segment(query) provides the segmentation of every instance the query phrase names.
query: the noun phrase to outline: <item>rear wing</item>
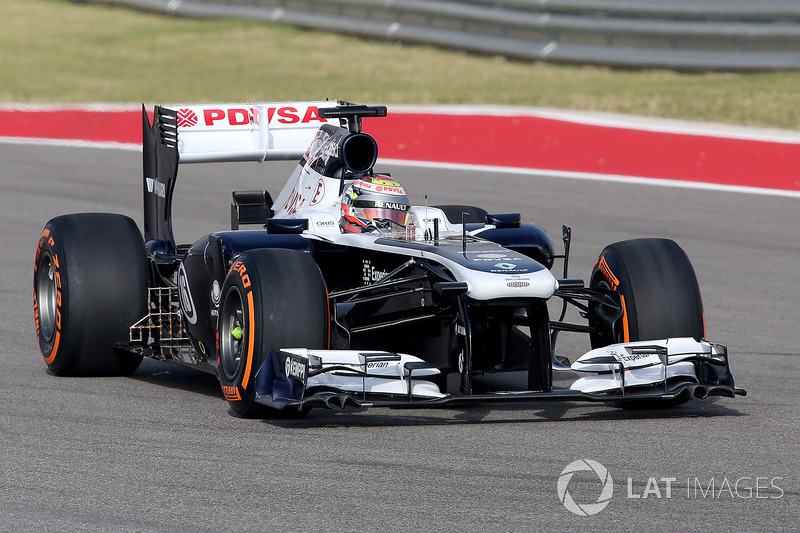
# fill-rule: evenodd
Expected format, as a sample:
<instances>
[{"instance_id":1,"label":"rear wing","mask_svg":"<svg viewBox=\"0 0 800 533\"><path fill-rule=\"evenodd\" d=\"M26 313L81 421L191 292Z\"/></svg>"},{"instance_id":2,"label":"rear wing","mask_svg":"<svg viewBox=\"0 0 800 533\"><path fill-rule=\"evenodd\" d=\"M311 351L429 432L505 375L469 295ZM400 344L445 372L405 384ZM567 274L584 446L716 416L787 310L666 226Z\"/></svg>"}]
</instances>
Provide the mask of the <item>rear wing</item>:
<instances>
[{"instance_id":1,"label":"rear wing","mask_svg":"<svg viewBox=\"0 0 800 533\"><path fill-rule=\"evenodd\" d=\"M244 161L286 160L301 159L320 126L330 121L320 116L319 109L335 106L338 102L320 101L316 102L302 102L212 105L184 105L161 107L162 114L174 116L179 139L178 148L180 163Z\"/></svg>"},{"instance_id":2,"label":"rear wing","mask_svg":"<svg viewBox=\"0 0 800 533\"><path fill-rule=\"evenodd\" d=\"M171 219L171 201L179 163L220 162L282 160L301 160L306 154L320 127L326 124L347 128L350 132L360 131L361 116L386 116L386 108L361 106L335 101L155 106L152 123L143 105L144 231L148 249L170 254L176 251Z\"/></svg>"},{"instance_id":3,"label":"rear wing","mask_svg":"<svg viewBox=\"0 0 800 533\"><path fill-rule=\"evenodd\" d=\"M171 216L171 202L179 163L253 161L302 159L320 127L330 121L320 116L319 108L337 106L338 102L321 101L248 104L155 106L152 124L143 105L143 112L144 234L149 249L169 254L175 253L175 244Z\"/></svg>"}]
</instances>

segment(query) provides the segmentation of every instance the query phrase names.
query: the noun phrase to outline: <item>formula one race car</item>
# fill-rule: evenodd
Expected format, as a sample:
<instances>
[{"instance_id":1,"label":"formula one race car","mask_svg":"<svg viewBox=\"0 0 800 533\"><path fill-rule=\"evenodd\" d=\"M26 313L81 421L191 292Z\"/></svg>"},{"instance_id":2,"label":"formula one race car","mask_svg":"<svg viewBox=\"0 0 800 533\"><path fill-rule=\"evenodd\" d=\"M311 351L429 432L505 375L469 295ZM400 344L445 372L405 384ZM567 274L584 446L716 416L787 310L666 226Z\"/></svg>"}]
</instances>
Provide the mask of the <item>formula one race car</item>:
<instances>
[{"instance_id":1,"label":"formula one race car","mask_svg":"<svg viewBox=\"0 0 800 533\"><path fill-rule=\"evenodd\" d=\"M325 101L274 104L155 106L152 124L144 108L144 240L134 220L118 214L70 214L49 220L40 238L35 259L34 304L38 341L48 367L57 375L127 374L136 370L144 356L214 372L232 409L241 416L300 415L315 407L379 406L409 407L564 400L615 402L621 406L665 406L713 395L733 397L746 391L734 387L725 346L704 341L704 313L695 274L687 256L675 242L663 239L637 239L608 245L597 260L588 283L567 276L571 230L563 226L564 254L556 254L548 233L513 213L492 213L466 205L411 206L403 186L390 175L375 172L377 142L361 130L362 117L385 117L386 108ZM267 191L233 191L230 230L214 232L191 244L176 244L172 231L171 206L179 162L300 160L283 190L274 200ZM572 362L553 354L560 331L589 334L593 350ZM567 388L554 387L553 373L568 370L583 375ZM586 324L564 323L567 305L577 306ZM553 296L562 299L560 320L550 320L547 303ZM560 280L551 271L556 259L565 263Z\"/></svg>"}]
</instances>

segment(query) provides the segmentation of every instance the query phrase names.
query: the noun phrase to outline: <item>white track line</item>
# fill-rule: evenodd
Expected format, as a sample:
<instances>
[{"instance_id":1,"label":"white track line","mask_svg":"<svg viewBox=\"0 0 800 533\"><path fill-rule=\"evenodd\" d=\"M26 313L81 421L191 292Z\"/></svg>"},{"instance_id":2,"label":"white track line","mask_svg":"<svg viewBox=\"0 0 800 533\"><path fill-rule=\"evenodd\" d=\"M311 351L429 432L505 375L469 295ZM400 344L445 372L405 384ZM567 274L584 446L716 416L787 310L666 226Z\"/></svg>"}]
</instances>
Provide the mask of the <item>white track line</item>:
<instances>
[{"instance_id":1,"label":"white track line","mask_svg":"<svg viewBox=\"0 0 800 533\"><path fill-rule=\"evenodd\" d=\"M91 148L141 151L143 147L139 144L127 143L86 141L78 140L33 138L25 137L4 137L0 136L0 143L23 145L35 145L65 147Z\"/></svg>"},{"instance_id":2,"label":"white track line","mask_svg":"<svg viewBox=\"0 0 800 533\"><path fill-rule=\"evenodd\" d=\"M551 177L595 181L603 181L632 184L689 189L695 189L761 195L800 198L800 191L794 191L753 187L725 185L709 183L621 175L525 168L430 162L379 158L379 162L387 165L408 166L434 169L475 171L521 175L529 175L533 177Z\"/></svg>"},{"instance_id":3,"label":"white track line","mask_svg":"<svg viewBox=\"0 0 800 533\"><path fill-rule=\"evenodd\" d=\"M607 112L595 112L507 106L420 106L398 105L389 107L389 112L453 115L474 115L508 117L532 117L549 119L585 125L626 129L630 130L688 135L795 144L800 144L800 131L724 124L619 114Z\"/></svg>"},{"instance_id":4,"label":"white track line","mask_svg":"<svg viewBox=\"0 0 800 533\"><path fill-rule=\"evenodd\" d=\"M553 177L593 181L604 181L665 187L705 190L785 197L800 198L800 191L793 191L752 187L722 185L706 183L620 175L509 167L402 160L380 158L378 162L388 165L405 166L436 169L474 171L523 175L535 177ZM95 142L72 140L8 137L0 137L0 143L11 144L122 150L131 151L141 151L141 145L129 143Z\"/></svg>"}]
</instances>

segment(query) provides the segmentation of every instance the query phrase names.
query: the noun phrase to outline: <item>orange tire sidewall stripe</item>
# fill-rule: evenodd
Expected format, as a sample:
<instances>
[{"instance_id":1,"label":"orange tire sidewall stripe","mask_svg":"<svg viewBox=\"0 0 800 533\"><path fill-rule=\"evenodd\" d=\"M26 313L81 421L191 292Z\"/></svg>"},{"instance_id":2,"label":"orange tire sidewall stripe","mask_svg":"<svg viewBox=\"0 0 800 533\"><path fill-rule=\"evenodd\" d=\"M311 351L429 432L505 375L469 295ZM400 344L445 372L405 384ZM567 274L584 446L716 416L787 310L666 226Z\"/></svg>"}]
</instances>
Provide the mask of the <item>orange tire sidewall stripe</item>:
<instances>
[{"instance_id":1,"label":"orange tire sidewall stripe","mask_svg":"<svg viewBox=\"0 0 800 533\"><path fill-rule=\"evenodd\" d=\"M702 315L703 329L703 338L705 339L707 338L706 321L705 317L705 313L703 311Z\"/></svg>"},{"instance_id":2,"label":"orange tire sidewall stripe","mask_svg":"<svg viewBox=\"0 0 800 533\"><path fill-rule=\"evenodd\" d=\"M47 365L49 365L53 363L57 355L60 339L60 331L57 330L55 333L55 338L54 342L53 347L49 356L44 358Z\"/></svg>"},{"instance_id":3,"label":"orange tire sidewall stripe","mask_svg":"<svg viewBox=\"0 0 800 533\"><path fill-rule=\"evenodd\" d=\"M36 256L35 270L38 269L38 259L40 255L42 243L46 238L50 236L50 229L45 228L41 235L37 245Z\"/></svg>"},{"instance_id":4,"label":"orange tire sidewall stripe","mask_svg":"<svg viewBox=\"0 0 800 533\"><path fill-rule=\"evenodd\" d=\"M622 319L623 325L623 342L630 342L629 326L628 317L624 295L620 293L620 297L622 305L623 313Z\"/></svg>"},{"instance_id":5,"label":"orange tire sidewall stripe","mask_svg":"<svg viewBox=\"0 0 800 533\"><path fill-rule=\"evenodd\" d=\"M51 235L51 229L45 228L42 233L38 243L36 252L35 271L38 271L39 258L41 254L44 244L48 244L51 248L51 256L55 270L55 274L57 285L56 316L55 330L53 344L49 355L43 357L46 364L51 365L55 360L57 356L60 343L61 329L61 308L62 302L61 289L62 291L61 280L60 265L58 257L52 249L55 245L55 241ZM37 335L41 342L41 335L38 322L40 318L38 295L34 294L34 299L37 324Z\"/></svg>"},{"instance_id":6,"label":"orange tire sidewall stripe","mask_svg":"<svg viewBox=\"0 0 800 533\"><path fill-rule=\"evenodd\" d=\"M254 312L254 302L252 290L247 292L248 312L248 330L247 334L248 338L248 345L247 349L245 369L242 380L242 389L246 390L248 386L251 372L254 350L255 327Z\"/></svg>"},{"instance_id":7,"label":"orange tire sidewall stripe","mask_svg":"<svg viewBox=\"0 0 800 533\"><path fill-rule=\"evenodd\" d=\"M598 261L597 265L600 270L606 278L611 285L612 290L617 290L620 284L619 280L613 272L607 262L605 256L602 256Z\"/></svg>"}]
</instances>

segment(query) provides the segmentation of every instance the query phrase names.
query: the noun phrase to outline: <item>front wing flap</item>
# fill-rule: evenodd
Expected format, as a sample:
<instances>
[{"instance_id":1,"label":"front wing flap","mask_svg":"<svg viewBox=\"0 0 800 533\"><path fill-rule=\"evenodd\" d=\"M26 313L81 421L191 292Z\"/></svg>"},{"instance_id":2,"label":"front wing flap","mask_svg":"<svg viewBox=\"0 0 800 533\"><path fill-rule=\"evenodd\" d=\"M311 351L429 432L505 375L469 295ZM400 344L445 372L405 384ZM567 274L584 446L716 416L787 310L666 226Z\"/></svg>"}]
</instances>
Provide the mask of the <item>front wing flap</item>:
<instances>
[{"instance_id":1,"label":"front wing flap","mask_svg":"<svg viewBox=\"0 0 800 533\"><path fill-rule=\"evenodd\" d=\"M298 348L273 350L257 372L255 380L257 402L275 408L314 406L330 407L331 402L342 407L349 403L356 405L371 403L368 397L400 398L408 402L441 398L446 396L435 382L443 373L439 366L429 364L416 357L404 354L347 350L311 350Z\"/></svg>"},{"instance_id":2,"label":"front wing flap","mask_svg":"<svg viewBox=\"0 0 800 533\"><path fill-rule=\"evenodd\" d=\"M711 386L726 386L734 389L734 381L730 371L726 347L703 340L699 341L689 337L615 344L592 350L581 357L571 366L573 370L590 375L579 379L571 385L570 389L592 393L618 391L623 394L632 389L661 386L668 393L670 383L694 383Z\"/></svg>"},{"instance_id":3,"label":"front wing flap","mask_svg":"<svg viewBox=\"0 0 800 533\"><path fill-rule=\"evenodd\" d=\"M570 388L547 391L508 391L484 393L444 393L441 389L445 374L451 369L427 363L418 358L404 354L342 350L281 349L272 351L256 374L255 382L257 402L275 409L320 407L333 408L382 406L399 408L561 401L618 402L657 400L678 401L711 396L733 397L746 394L745 390L735 387L728 365L727 352L724 346L691 339L666 339L658 341L614 345L587 353L573 364L572 369L578 372L592 374L575 381ZM622 354L637 355L625 360Z\"/></svg>"}]
</instances>

